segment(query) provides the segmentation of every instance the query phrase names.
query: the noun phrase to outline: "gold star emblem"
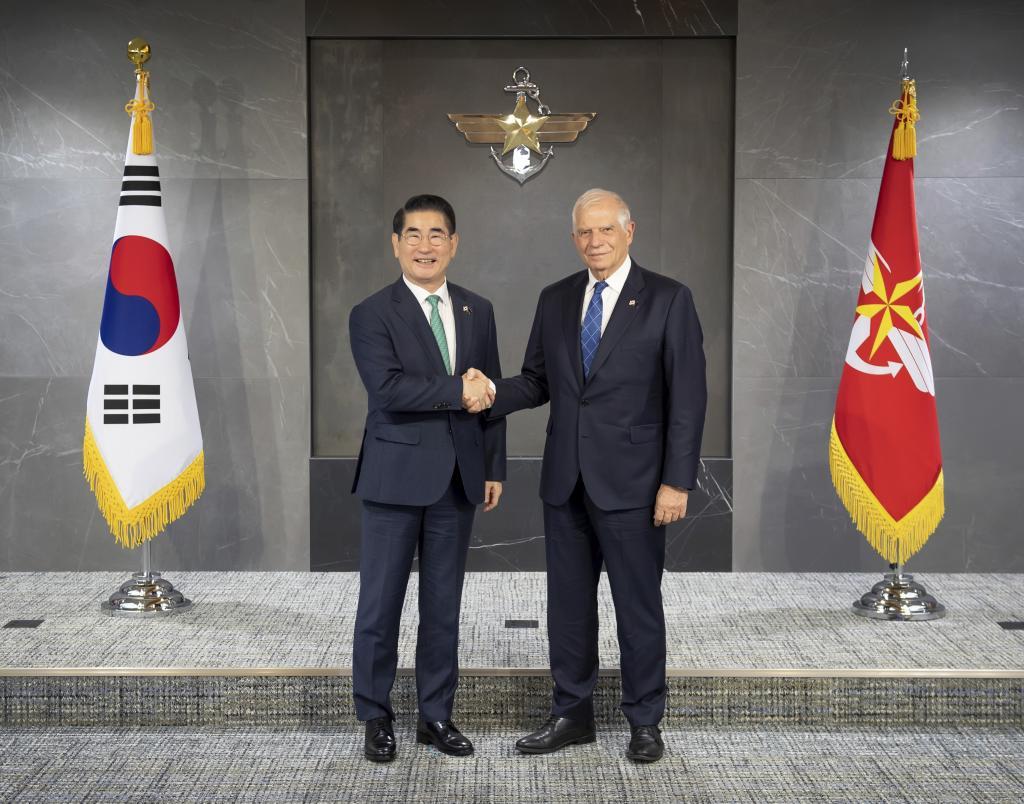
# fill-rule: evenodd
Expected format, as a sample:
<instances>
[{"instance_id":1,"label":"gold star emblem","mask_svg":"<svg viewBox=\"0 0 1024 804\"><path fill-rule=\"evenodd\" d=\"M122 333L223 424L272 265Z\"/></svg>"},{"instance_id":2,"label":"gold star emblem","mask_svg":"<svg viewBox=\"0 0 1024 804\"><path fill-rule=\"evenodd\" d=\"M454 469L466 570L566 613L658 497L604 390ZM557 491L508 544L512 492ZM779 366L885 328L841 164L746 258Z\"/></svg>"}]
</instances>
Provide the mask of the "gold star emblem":
<instances>
[{"instance_id":1,"label":"gold star emblem","mask_svg":"<svg viewBox=\"0 0 1024 804\"><path fill-rule=\"evenodd\" d=\"M547 120L549 116L534 117L529 112L523 96L519 95L514 112L495 121L505 133L502 156L520 145L526 146L540 155L541 151L537 133Z\"/></svg>"},{"instance_id":2,"label":"gold star emblem","mask_svg":"<svg viewBox=\"0 0 1024 804\"><path fill-rule=\"evenodd\" d=\"M893 314L904 321L917 336L924 341L924 334L909 305L898 305L894 303L921 284L921 275L919 274L913 279L898 283L889 296L885 285L877 254L873 253L874 272L872 292L882 303L861 304L856 309L857 314L865 316L870 319L881 313L881 320L869 357L873 357L890 332L895 326Z\"/></svg>"}]
</instances>

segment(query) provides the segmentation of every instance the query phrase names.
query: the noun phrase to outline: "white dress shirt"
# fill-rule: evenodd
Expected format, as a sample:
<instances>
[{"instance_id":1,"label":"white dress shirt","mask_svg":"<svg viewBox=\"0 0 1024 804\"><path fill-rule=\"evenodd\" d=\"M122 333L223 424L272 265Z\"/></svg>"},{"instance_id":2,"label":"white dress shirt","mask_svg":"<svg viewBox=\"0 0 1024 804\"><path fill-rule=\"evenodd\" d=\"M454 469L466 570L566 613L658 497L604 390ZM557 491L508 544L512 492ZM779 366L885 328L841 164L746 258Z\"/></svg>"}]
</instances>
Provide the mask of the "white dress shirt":
<instances>
[{"instance_id":1,"label":"white dress shirt","mask_svg":"<svg viewBox=\"0 0 1024 804\"><path fill-rule=\"evenodd\" d=\"M628 276L631 266L631 259L628 255L621 266L604 280L608 283L601 293L602 309L601 334L603 336L612 312ZM586 315L588 307L594 294L594 288L598 280L589 272L588 282L583 299L583 303L581 315L581 325Z\"/></svg>"},{"instance_id":2,"label":"white dress shirt","mask_svg":"<svg viewBox=\"0 0 1024 804\"><path fill-rule=\"evenodd\" d=\"M438 310L443 326L447 342L451 367L454 373L456 361L455 319L446 281L436 290L431 292L409 281L403 273L403 279L405 283L415 296L429 325L432 313L432 306L426 299L432 295L437 295L440 299Z\"/></svg>"}]
</instances>

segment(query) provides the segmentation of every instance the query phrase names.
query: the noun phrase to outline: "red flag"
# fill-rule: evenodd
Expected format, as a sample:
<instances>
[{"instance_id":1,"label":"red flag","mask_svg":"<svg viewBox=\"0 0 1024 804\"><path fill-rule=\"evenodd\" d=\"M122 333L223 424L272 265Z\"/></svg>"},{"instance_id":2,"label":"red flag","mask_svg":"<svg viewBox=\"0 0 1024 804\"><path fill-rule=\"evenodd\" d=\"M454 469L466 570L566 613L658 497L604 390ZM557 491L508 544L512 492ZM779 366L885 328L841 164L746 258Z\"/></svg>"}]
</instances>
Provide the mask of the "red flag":
<instances>
[{"instance_id":1,"label":"red flag","mask_svg":"<svg viewBox=\"0 0 1024 804\"><path fill-rule=\"evenodd\" d=\"M903 562L923 546L944 515L943 475L934 385L918 240L913 182L914 122L918 119L913 81L904 81L902 98L890 110L897 117L886 158L853 327L838 392L829 446L830 469L834 486L857 527L889 563Z\"/></svg>"}]
</instances>

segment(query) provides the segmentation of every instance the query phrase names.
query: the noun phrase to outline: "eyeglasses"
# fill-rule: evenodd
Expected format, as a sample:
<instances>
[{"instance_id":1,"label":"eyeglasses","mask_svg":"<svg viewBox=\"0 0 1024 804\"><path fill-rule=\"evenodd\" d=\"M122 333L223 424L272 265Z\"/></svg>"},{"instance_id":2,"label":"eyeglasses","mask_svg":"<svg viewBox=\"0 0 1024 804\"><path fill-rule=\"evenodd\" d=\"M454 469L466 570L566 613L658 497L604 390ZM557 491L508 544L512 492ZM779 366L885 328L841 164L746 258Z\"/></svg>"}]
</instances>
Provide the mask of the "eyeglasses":
<instances>
[{"instance_id":1,"label":"eyeglasses","mask_svg":"<svg viewBox=\"0 0 1024 804\"><path fill-rule=\"evenodd\" d=\"M417 230L411 230L404 232L401 236L402 240L409 246L418 246L424 239L422 233ZM446 233L438 231L431 231L426 238L431 245L436 247L441 246L450 239L450 235Z\"/></svg>"}]
</instances>

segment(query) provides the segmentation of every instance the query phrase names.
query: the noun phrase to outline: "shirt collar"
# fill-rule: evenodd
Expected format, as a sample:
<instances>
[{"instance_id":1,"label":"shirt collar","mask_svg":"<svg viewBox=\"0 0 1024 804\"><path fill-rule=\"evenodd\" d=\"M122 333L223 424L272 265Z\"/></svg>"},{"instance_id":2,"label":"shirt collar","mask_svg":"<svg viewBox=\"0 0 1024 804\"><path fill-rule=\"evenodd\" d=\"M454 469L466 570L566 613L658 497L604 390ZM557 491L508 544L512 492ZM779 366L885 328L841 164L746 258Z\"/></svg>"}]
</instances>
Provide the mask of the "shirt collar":
<instances>
[{"instance_id":1,"label":"shirt collar","mask_svg":"<svg viewBox=\"0 0 1024 804\"><path fill-rule=\"evenodd\" d=\"M610 288L617 293L621 293L631 267L631 257L627 254L626 258L619 268L615 271L605 280ZM598 281L588 269L588 282L586 292L590 292Z\"/></svg>"},{"instance_id":2,"label":"shirt collar","mask_svg":"<svg viewBox=\"0 0 1024 804\"><path fill-rule=\"evenodd\" d=\"M446 279L437 290L431 292L409 281L403 273L402 278L406 285L412 292L421 306L426 303L426 299L432 295L436 295L440 297L442 303L450 306L450 300Z\"/></svg>"}]
</instances>

